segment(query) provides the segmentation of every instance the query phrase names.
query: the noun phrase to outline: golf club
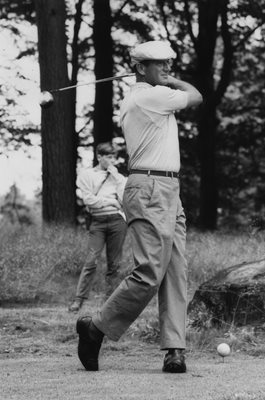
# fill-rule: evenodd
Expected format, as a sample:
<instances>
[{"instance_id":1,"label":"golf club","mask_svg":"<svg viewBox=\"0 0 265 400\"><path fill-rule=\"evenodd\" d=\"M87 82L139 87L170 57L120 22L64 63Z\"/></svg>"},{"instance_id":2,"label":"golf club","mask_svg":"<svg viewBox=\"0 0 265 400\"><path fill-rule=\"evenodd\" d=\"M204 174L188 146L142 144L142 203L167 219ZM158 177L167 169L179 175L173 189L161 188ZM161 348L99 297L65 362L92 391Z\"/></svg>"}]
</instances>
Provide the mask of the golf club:
<instances>
[{"instance_id":1,"label":"golf club","mask_svg":"<svg viewBox=\"0 0 265 400\"><path fill-rule=\"evenodd\" d=\"M78 84L61 88L56 89L52 89L48 91L42 91L40 95L39 103L42 108L47 108L53 104L54 100L52 93L60 92L63 91L82 86L100 83L114 80L118 80L127 77L133 76L136 74L132 73L126 73L128 74L119 75L105 78L92 81Z\"/></svg>"}]
</instances>

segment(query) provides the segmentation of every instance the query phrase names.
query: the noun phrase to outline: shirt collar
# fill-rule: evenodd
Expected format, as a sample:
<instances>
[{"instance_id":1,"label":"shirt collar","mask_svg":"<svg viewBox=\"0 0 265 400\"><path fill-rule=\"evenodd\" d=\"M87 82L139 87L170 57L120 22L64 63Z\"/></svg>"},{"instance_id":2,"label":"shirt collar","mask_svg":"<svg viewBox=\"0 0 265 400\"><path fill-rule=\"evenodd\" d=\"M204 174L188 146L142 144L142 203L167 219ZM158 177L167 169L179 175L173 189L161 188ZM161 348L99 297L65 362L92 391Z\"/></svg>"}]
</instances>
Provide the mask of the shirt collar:
<instances>
[{"instance_id":1,"label":"shirt collar","mask_svg":"<svg viewBox=\"0 0 265 400\"><path fill-rule=\"evenodd\" d=\"M132 89L136 89L142 87L148 88L153 87L152 85L146 82L136 82L132 87Z\"/></svg>"}]
</instances>

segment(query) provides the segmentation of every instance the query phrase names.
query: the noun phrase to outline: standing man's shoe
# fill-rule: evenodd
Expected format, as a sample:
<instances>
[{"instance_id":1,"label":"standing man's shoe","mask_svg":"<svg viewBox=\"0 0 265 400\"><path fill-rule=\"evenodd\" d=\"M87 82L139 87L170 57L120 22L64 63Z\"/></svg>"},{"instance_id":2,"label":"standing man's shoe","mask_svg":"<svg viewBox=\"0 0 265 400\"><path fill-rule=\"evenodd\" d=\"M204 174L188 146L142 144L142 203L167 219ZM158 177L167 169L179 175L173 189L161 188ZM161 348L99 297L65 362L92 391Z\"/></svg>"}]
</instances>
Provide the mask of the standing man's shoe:
<instances>
[{"instance_id":1,"label":"standing man's shoe","mask_svg":"<svg viewBox=\"0 0 265 400\"><path fill-rule=\"evenodd\" d=\"M80 317L77 321L76 330L79 335L78 352L78 356L85 369L89 371L98 371L98 357L104 335L103 333L96 328L92 321L92 318L88 316L84 317Z\"/></svg>"},{"instance_id":2,"label":"standing man's shoe","mask_svg":"<svg viewBox=\"0 0 265 400\"><path fill-rule=\"evenodd\" d=\"M184 373L186 372L186 368L184 352L183 350L176 350L172 352L168 352L165 356L163 367L163 372L176 373Z\"/></svg>"},{"instance_id":3,"label":"standing man's shoe","mask_svg":"<svg viewBox=\"0 0 265 400\"><path fill-rule=\"evenodd\" d=\"M68 311L71 312L78 312L81 308L83 304L83 299L79 298L76 299L72 302L68 308Z\"/></svg>"}]
</instances>

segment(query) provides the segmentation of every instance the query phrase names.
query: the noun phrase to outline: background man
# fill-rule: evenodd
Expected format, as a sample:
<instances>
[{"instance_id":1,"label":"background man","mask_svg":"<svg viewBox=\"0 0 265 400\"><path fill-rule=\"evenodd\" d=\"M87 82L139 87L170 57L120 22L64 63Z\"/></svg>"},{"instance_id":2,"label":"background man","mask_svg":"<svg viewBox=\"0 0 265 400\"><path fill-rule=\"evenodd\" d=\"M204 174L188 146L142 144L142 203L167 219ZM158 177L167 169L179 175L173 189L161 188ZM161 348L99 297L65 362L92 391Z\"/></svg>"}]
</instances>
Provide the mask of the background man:
<instances>
[{"instance_id":1,"label":"background man","mask_svg":"<svg viewBox=\"0 0 265 400\"><path fill-rule=\"evenodd\" d=\"M107 294L109 295L114 288L115 280L117 277L122 254L122 248L126 234L127 226L121 211L122 205L122 200L126 178L122 175L118 173L117 168L113 165L116 161L116 153L111 143L102 143L97 146L96 151L98 161L98 165L91 169L84 169L77 180L77 184L81 191L83 200L92 217L91 223L89 231L88 255L82 270L77 287L75 299L69 307L69 311L78 311L89 294L95 273L98 259L102 251L106 243L107 270L106 275Z\"/></svg>"},{"instance_id":2,"label":"background man","mask_svg":"<svg viewBox=\"0 0 265 400\"><path fill-rule=\"evenodd\" d=\"M187 107L198 105L202 100L201 94L191 85L169 75L171 59L176 55L166 42L151 41L137 46L131 53L132 64L135 70L137 81L121 105L121 124L125 137L129 159L129 175L124 194L124 209L130 230L135 267L131 274L122 282L94 317L82 317L77 322L77 331L79 335L78 354L81 362L87 370L98 370L98 356L104 334L113 340L118 340L121 336L142 311L154 295L158 292L161 348L167 351L163 365L163 371L180 373L187 371L184 357L187 295L187 266L185 258L185 244L186 236L185 217L179 196L179 178L180 160L178 134L178 129L174 113Z\"/></svg>"}]
</instances>

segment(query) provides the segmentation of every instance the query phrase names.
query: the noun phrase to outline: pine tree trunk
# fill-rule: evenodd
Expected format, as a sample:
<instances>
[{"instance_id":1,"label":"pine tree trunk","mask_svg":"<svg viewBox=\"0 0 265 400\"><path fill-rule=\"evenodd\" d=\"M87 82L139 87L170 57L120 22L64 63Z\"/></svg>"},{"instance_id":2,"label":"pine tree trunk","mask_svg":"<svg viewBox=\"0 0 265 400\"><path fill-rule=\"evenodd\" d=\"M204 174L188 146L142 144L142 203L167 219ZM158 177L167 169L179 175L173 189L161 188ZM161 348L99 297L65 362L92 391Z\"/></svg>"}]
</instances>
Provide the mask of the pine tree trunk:
<instances>
[{"instance_id":1,"label":"pine tree trunk","mask_svg":"<svg viewBox=\"0 0 265 400\"><path fill-rule=\"evenodd\" d=\"M94 25L93 36L95 52L95 78L98 79L113 76L113 46L111 32L112 21L109 0L94 0ZM113 86L112 82L101 83L96 85L94 115L94 148L99 143L110 141L113 137Z\"/></svg>"},{"instance_id":2,"label":"pine tree trunk","mask_svg":"<svg viewBox=\"0 0 265 400\"><path fill-rule=\"evenodd\" d=\"M200 174L201 181L200 186L200 228L208 230L214 230L217 226L217 216L218 194L216 171L216 129L217 125L216 118L216 112L215 107L210 104L206 101L202 108L198 123L199 139Z\"/></svg>"},{"instance_id":3,"label":"pine tree trunk","mask_svg":"<svg viewBox=\"0 0 265 400\"><path fill-rule=\"evenodd\" d=\"M200 112L198 128L199 132L199 153L201 169L200 216L200 228L212 230L216 228L217 220L217 188L215 159L216 157L215 150L217 119L216 121L216 107L214 95L214 53L216 44L218 19L221 0L217 0L214 2L210 0L199 2L199 32L197 46L198 65L197 66L197 81L199 89L203 95L204 101Z\"/></svg>"},{"instance_id":4,"label":"pine tree trunk","mask_svg":"<svg viewBox=\"0 0 265 400\"><path fill-rule=\"evenodd\" d=\"M76 215L76 176L77 142L75 132L75 101L73 93L69 90L64 92L54 94L54 104L49 108L42 110L41 125L42 147L42 171L43 189L42 193L43 205L43 218L45 222L65 223L74 224ZM38 43L40 72L41 90L48 90L52 88L57 88L69 85L66 48L67 41L65 31L65 2L62 0L35 0L37 17L38 35Z\"/></svg>"}]
</instances>

